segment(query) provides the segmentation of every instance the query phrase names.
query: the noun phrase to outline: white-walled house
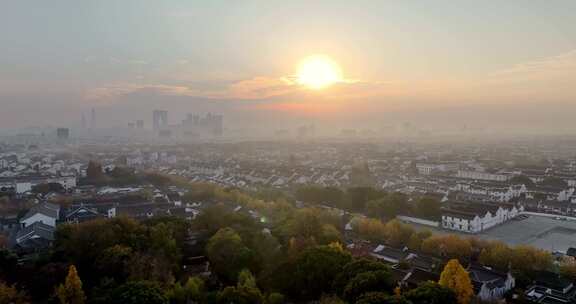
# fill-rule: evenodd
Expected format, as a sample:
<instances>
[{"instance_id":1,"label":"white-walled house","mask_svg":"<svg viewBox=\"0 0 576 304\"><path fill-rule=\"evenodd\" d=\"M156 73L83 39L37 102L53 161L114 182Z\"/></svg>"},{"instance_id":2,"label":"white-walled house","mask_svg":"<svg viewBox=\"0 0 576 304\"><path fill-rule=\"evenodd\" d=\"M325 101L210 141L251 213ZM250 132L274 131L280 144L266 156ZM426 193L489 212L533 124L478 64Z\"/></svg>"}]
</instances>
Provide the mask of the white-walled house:
<instances>
[{"instance_id":1,"label":"white-walled house","mask_svg":"<svg viewBox=\"0 0 576 304\"><path fill-rule=\"evenodd\" d=\"M506 293L515 287L515 279L510 272L506 273L499 273L487 267L471 264L467 270L477 293L477 297L486 302L493 302L502 299Z\"/></svg>"},{"instance_id":2,"label":"white-walled house","mask_svg":"<svg viewBox=\"0 0 576 304\"><path fill-rule=\"evenodd\" d=\"M58 205L47 203L42 203L32 207L20 221L21 226L24 228L38 222L48 225L52 227L56 227L56 222L59 217L60 208Z\"/></svg>"}]
</instances>

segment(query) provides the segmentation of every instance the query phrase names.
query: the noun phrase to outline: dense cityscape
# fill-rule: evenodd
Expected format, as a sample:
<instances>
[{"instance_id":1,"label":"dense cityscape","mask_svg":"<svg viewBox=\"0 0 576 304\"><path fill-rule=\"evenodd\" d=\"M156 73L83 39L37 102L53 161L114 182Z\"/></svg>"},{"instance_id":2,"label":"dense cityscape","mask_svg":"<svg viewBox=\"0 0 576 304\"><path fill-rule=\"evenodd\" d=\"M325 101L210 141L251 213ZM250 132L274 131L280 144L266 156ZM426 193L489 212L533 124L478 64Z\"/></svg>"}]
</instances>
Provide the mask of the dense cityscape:
<instances>
[{"instance_id":1,"label":"dense cityscape","mask_svg":"<svg viewBox=\"0 0 576 304\"><path fill-rule=\"evenodd\" d=\"M286 141L166 141L160 126L144 137L110 143L112 137L60 135L56 141L46 141L43 135L6 137L0 153L0 176L2 245L5 251L3 266L13 270L7 278L23 286L36 286L28 293L36 299L51 297L53 279L65 280L67 262L100 263L100 259L82 262L84 253L68 251L84 248L67 242L92 242L89 231L116 225L143 225L149 229L167 229L162 242L173 242L174 266L136 275L132 262L125 261L130 269L93 270L97 276L84 284L99 291L98 277L125 280L131 276L172 285L162 288L193 288L187 285L176 287L179 276L193 278L185 284L194 284L196 301L208 301L214 287L236 281L239 272L258 280L260 302L313 299L332 290L330 286L294 291L292 285L267 286L280 265L264 265L279 258L294 262L293 251L315 246L316 250L340 250L339 258L352 259L356 263L379 262L387 274L388 288L409 291L430 280L438 281L444 265L450 258L459 260L470 276L475 299L482 301L518 300L545 303L549 301L571 302L576 292L570 283L576 270L573 260L576 253L576 138L566 137L526 138L513 141L469 141L438 138L424 142L391 139L355 141L308 136ZM243 246L253 255L250 262L242 261L237 248L226 248L223 253L210 252L211 243L230 234L241 237ZM113 261L131 258L133 249L121 240L107 239L89 246L112 246L97 254L114 254ZM25 279L18 274L33 270L51 272L50 279ZM264 239L262 244L249 244L255 237ZM146 250L145 259L160 259ZM522 266L515 260L534 259ZM350 301L355 297L344 294L339 296ZM216 140L223 133L212 133Z\"/></svg>"}]
</instances>

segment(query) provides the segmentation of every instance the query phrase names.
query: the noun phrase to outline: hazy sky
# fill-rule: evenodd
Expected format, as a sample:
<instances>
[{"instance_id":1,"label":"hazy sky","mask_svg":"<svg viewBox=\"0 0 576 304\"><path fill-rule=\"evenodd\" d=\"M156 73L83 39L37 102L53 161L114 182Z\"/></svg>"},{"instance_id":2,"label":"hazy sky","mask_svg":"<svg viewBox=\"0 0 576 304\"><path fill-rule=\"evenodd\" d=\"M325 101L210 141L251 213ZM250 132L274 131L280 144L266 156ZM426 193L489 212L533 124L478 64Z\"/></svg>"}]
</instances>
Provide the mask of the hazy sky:
<instances>
[{"instance_id":1,"label":"hazy sky","mask_svg":"<svg viewBox=\"0 0 576 304\"><path fill-rule=\"evenodd\" d=\"M171 122L175 123L187 112L221 111L232 122L269 123L273 121L327 121L379 125L400 120L477 125L535 125L574 130L576 107L576 0L543 0L471 1L465 0L331 1L153 0L53 0L0 0L0 128L34 125L78 125L81 115L93 107L97 109L99 123L103 125L125 124L127 120L150 119L152 108L169 109ZM290 82L299 61L307 55L327 54L340 64L347 82L319 91L312 91Z\"/></svg>"}]
</instances>

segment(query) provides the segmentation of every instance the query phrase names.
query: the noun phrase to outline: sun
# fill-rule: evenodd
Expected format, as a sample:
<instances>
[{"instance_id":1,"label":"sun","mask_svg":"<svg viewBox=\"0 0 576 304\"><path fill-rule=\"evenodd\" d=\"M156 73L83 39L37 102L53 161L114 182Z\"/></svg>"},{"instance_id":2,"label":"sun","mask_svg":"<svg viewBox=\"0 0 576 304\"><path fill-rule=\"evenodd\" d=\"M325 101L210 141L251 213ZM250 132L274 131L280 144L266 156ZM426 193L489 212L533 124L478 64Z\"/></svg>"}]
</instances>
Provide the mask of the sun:
<instances>
[{"instance_id":1,"label":"sun","mask_svg":"<svg viewBox=\"0 0 576 304\"><path fill-rule=\"evenodd\" d=\"M329 57L324 55L314 55L306 58L300 62L297 72L297 82L310 88L318 90L325 88L335 83L342 81L342 72L339 65Z\"/></svg>"}]
</instances>

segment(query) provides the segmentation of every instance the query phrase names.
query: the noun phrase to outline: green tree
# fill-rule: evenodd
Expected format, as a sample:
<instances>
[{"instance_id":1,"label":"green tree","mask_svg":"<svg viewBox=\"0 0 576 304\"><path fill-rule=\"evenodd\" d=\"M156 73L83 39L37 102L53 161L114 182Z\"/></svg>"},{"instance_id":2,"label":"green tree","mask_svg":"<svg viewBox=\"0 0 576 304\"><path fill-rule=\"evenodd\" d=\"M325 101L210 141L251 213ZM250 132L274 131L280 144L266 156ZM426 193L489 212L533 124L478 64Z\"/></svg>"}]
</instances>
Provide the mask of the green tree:
<instances>
[{"instance_id":1,"label":"green tree","mask_svg":"<svg viewBox=\"0 0 576 304\"><path fill-rule=\"evenodd\" d=\"M533 181L528 177L524 175L516 175L509 180L510 183L514 185L520 185L522 184L526 186L527 187L532 187L535 185Z\"/></svg>"},{"instance_id":2,"label":"green tree","mask_svg":"<svg viewBox=\"0 0 576 304\"><path fill-rule=\"evenodd\" d=\"M361 273L367 272L382 271L390 272L389 267L385 264L381 262L374 260L363 258L355 259L345 265L342 270L337 276L334 281L332 289L337 292L341 295L349 281Z\"/></svg>"},{"instance_id":3,"label":"green tree","mask_svg":"<svg viewBox=\"0 0 576 304\"><path fill-rule=\"evenodd\" d=\"M394 285L390 272L386 270L381 270L379 271L370 271L361 273L357 275L351 280L348 283L345 288L343 293L343 297L350 302L352 302L359 298L361 295L369 292L384 291L392 292Z\"/></svg>"},{"instance_id":4,"label":"green tree","mask_svg":"<svg viewBox=\"0 0 576 304\"><path fill-rule=\"evenodd\" d=\"M285 303L285 296L279 293L274 292L272 293L271 293L266 297L265 304L281 304Z\"/></svg>"},{"instance_id":5,"label":"green tree","mask_svg":"<svg viewBox=\"0 0 576 304\"><path fill-rule=\"evenodd\" d=\"M228 282L235 282L241 270L252 266L254 256L251 250L244 244L240 235L230 228L222 228L209 240L206 249L207 256L215 272L223 279Z\"/></svg>"},{"instance_id":6,"label":"green tree","mask_svg":"<svg viewBox=\"0 0 576 304\"><path fill-rule=\"evenodd\" d=\"M441 210L441 203L439 200L429 197L423 197L416 202L416 211L417 215L425 218L432 219L436 220L440 218Z\"/></svg>"},{"instance_id":7,"label":"green tree","mask_svg":"<svg viewBox=\"0 0 576 304\"><path fill-rule=\"evenodd\" d=\"M243 304L244 303L248 304L253 303L257 304L264 302L264 298L257 286L255 278L249 270L245 269L239 273L237 287L226 287L218 296L218 303L226 304L233 303Z\"/></svg>"},{"instance_id":8,"label":"green tree","mask_svg":"<svg viewBox=\"0 0 576 304\"><path fill-rule=\"evenodd\" d=\"M414 304L457 304L457 300L455 294L450 288L444 287L439 284L435 282L430 281L422 284L416 288L411 290L404 294L407 300Z\"/></svg>"},{"instance_id":9,"label":"green tree","mask_svg":"<svg viewBox=\"0 0 576 304\"><path fill-rule=\"evenodd\" d=\"M405 246L414 232L414 230L411 226L404 224L397 219L393 219L387 223L384 228L384 234L386 239L389 244L396 247Z\"/></svg>"},{"instance_id":10,"label":"green tree","mask_svg":"<svg viewBox=\"0 0 576 304\"><path fill-rule=\"evenodd\" d=\"M471 299L474 294L473 287L468 273L462 266L457 259L452 259L447 263L442 272L440 277L439 284L450 289L455 293L457 300L458 304L466 304L470 303Z\"/></svg>"},{"instance_id":11,"label":"green tree","mask_svg":"<svg viewBox=\"0 0 576 304\"><path fill-rule=\"evenodd\" d=\"M113 278L118 281L124 281L128 276L127 265L131 258L134 250L130 247L122 245L114 245L104 250L97 260L96 264L99 272L103 275L108 277Z\"/></svg>"},{"instance_id":12,"label":"green tree","mask_svg":"<svg viewBox=\"0 0 576 304\"><path fill-rule=\"evenodd\" d=\"M568 186L567 182L560 178L552 176L551 176L544 178L544 179L541 183L541 185L546 186L561 188L567 188Z\"/></svg>"},{"instance_id":13,"label":"green tree","mask_svg":"<svg viewBox=\"0 0 576 304\"><path fill-rule=\"evenodd\" d=\"M64 283L57 287L56 292L57 297L61 304L83 304L86 298L82 289L82 283L79 277L75 265L70 265L68 273Z\"/></svg>"},{"instance_id":14,"label":"green tree","mask_svg":"<svg viewBox=\"0 0 576 304\"><path fill-rule=\"evenodd\" d=\"M112 304L168 304L168 299L163 290L155 283L148 281L133 281L122 285L113 292L108 302Z\"/></svg>"},{"instance_id":15,"label":"green tree","mask_svg":"<svg viewBox=\"0 0 576 304\"><path fill-rule=\"evenodd\" d=\"M368 201L365 205L365 211L368 216L377 217L384 217L390 219L395 218L406 206L406 199L405 195L398 193L391 193L381 198L373 200Z\"/></svg>"},{"instance_id":16,"label":"green tree","mask_svg":"<svg viewBox=\"0 0 576 304\"><path fill-rule=\"evenodd\" d=\"M341 271L344 265L351 261L351 255L340 247L334 246L326 246L324 245L306 249L296 261L296 270L294 274L294 279L301 287L301 295L307 299L316 299L324 292L329 292L335 278Z\"/></svg>"},{"instance_id":17,"label":"green tree","mask_svg":"<svg viewBox=\"0 0 576 304\"><path fill-rule=\"evenodd\" d=\"M375 200L385 197L386 193L382 191L379 191L371 187L354 187L347 189L346 195L347 205L349 206L348 209L360 211L365 210L366 203L371 200Z\"/></svg>"},{"instance_id":18,"label":"green tree","mask_svg":"<svg viewBox=\"0 0 576 304\"><path fill-rule=\"evenodd\" d=\"M416 251L420 251L421 250L423 241L431 236L432 236L432 232L429 230L424 230L413 233L412 235L411 235L406 246L411 249Z\"/></svg>"},{"instance_id":19,"label":"green tree","mask_svg":"<svg viewBox=\"0 0 576 304\"><path fill-rule=\"evenodd\" d=\"M370 292L361 296L355 303L358 304L410 304L404 297L400 297L393 295L389 295L384 292Z\"/></svg>"},{"instance_id":20,"label":"green tree","mask_svg":"<svg viewBox=\"0 0 576 304\"><path fill-rule=\"evenodd\" d=\"M204 297L204 282L201 278L195 277L189 277L184 286L177 282L172 289L169 296L172 302L180 304L186 304L196 302L201 302Z\"/></svg>"}]
</instances>

